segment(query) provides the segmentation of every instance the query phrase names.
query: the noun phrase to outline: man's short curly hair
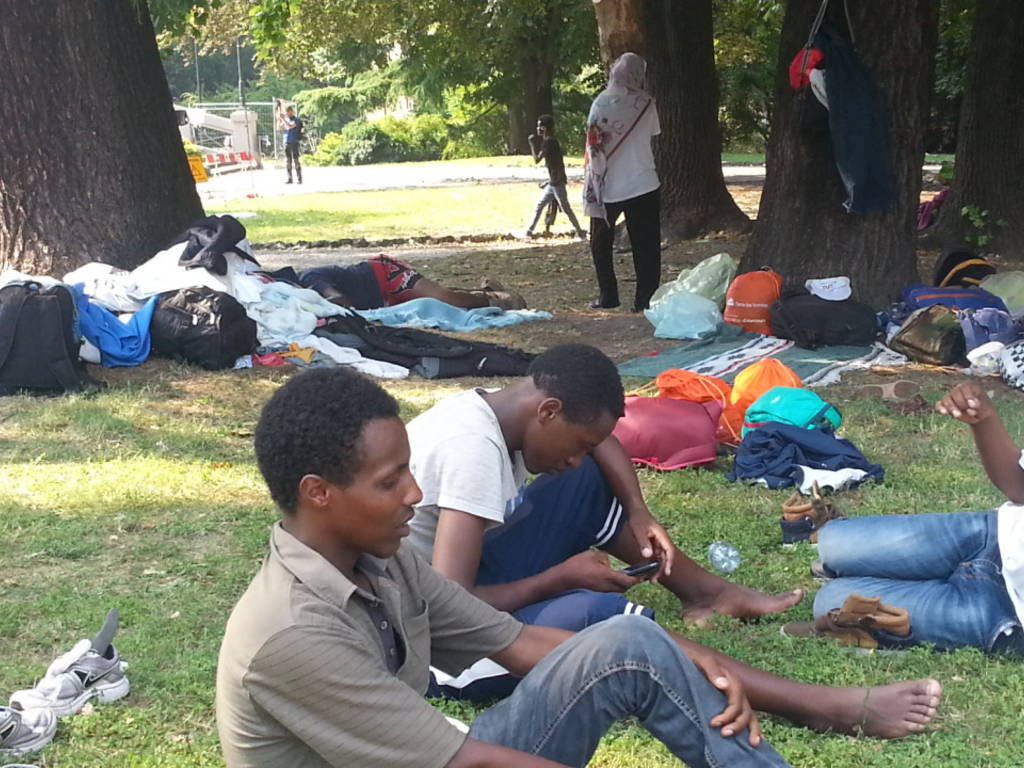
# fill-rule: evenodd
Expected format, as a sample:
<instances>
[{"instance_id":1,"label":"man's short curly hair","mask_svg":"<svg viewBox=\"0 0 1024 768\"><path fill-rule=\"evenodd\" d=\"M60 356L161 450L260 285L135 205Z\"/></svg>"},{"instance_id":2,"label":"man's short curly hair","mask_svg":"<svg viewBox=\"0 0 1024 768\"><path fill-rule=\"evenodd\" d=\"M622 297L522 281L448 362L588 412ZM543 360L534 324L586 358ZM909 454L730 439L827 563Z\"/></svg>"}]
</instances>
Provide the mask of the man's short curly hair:
<instances>
[{"instance_id":1,"label":"man's short curly hair","mask_svg":"<svg viewBox=\"0 0 1024 768\"><path fill-rule=\"evenodd\" d=\"M294 512L297 503L299 483L304 475L318 475L333 483L345 485L351 482L361 467L360 440L364 426L374 419L399 417L399 409L395 400L376 383L351 369L337 367L314 369L295 376L277 390L263 408L255 433L255 449L258 465L275 503L285 512Z\"/></svg>"},{"instance_id":2,"label":"man's short curly hair","mask_svg":"<svg viewBox=\"0 0 1024 768\"><path fill-rule=\"evenodd\" d=\"M566 344L551 348L534 359L528 370L535 386L550 397L555 397L562 401L565 418L575 424L589 423L605 415L611 415L617 418L624 414L624 393L620 377L614 363L599 350L591 346L579 344Z\"/></svg>"}]
</instances>

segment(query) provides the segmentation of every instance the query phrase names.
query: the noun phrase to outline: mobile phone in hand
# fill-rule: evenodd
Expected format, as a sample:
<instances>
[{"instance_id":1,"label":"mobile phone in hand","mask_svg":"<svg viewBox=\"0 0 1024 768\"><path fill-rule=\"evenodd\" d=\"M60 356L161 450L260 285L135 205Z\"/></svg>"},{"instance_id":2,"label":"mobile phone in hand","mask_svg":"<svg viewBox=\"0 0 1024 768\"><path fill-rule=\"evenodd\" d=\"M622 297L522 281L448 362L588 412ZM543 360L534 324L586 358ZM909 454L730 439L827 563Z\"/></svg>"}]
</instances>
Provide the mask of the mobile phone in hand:
<instances>
[{"instance_id":1,"label":"mobile phone in hand","mask_svg":"<svg viewBox=\"0 0 1024 768\"><path fill-rule=\"evenodd\" d=\"M655 560L651 562L630 566L619 571L626 575L635 577L647 575L657 570L660 566L660 561Z\"/></svg>"}]
</instances>

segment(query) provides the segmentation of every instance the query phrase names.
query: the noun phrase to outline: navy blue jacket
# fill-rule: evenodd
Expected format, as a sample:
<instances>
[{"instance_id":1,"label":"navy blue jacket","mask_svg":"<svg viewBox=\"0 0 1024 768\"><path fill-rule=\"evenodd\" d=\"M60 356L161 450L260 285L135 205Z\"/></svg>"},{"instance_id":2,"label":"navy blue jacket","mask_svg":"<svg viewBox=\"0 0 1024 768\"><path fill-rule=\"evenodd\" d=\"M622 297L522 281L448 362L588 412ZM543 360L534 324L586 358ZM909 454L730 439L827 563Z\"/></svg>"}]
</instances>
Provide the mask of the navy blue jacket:
<instances>
[{"instance_id":1,"label":"navy blue jacket","mask_svg":"<svg viewBox=\"0 0 1024 768\"><path fill-rule=\"evenodd\" d=\"M792 486L799 465L817 469L836 470L847 468L862 469L879 484L884 480L884 469L879 465L870 463L856 446L848 440L835 437L832 432L821 429L807 429L777 422L769 422L746 434L738 448L733 471L726 476L730 481L764 479L770 489Z\"/></svg>"}]
</instances>

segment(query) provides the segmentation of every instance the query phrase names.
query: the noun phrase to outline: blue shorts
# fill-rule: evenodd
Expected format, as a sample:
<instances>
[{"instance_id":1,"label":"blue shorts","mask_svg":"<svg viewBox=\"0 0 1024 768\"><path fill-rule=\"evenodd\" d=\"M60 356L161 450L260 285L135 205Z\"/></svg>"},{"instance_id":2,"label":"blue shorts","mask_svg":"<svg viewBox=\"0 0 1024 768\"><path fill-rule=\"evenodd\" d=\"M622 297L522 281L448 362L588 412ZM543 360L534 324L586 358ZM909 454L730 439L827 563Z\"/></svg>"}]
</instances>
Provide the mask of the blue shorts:
<instances>
[{"instance_id":1,"label":"blue shorts","mask_svg":"<svg viewBox=\"0 0 1024 768\"><path fill-rule=\"evenodd\" d=\"M606 548L613 543L625 524L627 515L595 461L588 456L580 467L553 475L543 475L527 486L519 504L505 522L486 533L477 581L479 585L507 583L536 575L592 547ZM555 627L576 632L613 616L627 614L642 615L654 620L654 611L618 593L573 590L516 610L512 615L526 624ZM459 688L432 685L429 694L478 702L508 696L519 680L508 674L481 678Z\"/></svg>"}]
</instances>

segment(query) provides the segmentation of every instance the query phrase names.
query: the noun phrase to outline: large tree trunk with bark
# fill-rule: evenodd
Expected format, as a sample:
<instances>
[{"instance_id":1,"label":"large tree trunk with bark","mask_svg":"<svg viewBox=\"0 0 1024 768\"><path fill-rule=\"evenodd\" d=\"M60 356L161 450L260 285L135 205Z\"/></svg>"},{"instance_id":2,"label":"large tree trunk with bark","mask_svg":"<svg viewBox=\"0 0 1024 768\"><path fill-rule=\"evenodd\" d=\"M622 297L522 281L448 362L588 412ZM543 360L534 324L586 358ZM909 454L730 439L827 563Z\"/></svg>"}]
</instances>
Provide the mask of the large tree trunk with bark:
<instances>
[{"instance_id":1,"label":"large tree trunk with bark","mask_svg":"<svg viewBox=\"0 0 1024 768\"><path fill-rule=\"evenodd\" d=\"M554 65L541 51L524 48L517 60L519 89L521 101L510 106L510 133L509 140L510 152L514 154L526 154L531 152L528 141L529 134L534 133L538 115L553 113L553 89Z\"/></svg>"},{"instance_id":2,"label":"large tree trunk with bark","mask_svg":"<svg viewBox=\"0 0 1024 768\"><path fill-rule=\"evenodd\" d=\"M100 261L127 268L140 264L202 212L177 128L171 100L148 11L127 0L6 0L0 32L0 70L3 74L0 108L5 116L0 129L0 268L13 267L29 273L59 275L88 261Z\"/></svg>"},{"instance_id":3,"label":"large tree trunk with bark","mask_svg":"<svg viewBox=\"0 0 1024 768\"><path fill-rule=\"evenodd\" d=\"M980 237L993 236L981 249L1017 258L1024 257L1024 85L1024 4L1019 0L985 0L977 4L968 62L966 86L963 99L956 157L955 178L930 239L948 246L957 246ZM964 207L972 207L986 214L987 225L980 231L961 214Z\"/></svg>"},{"instance_id":4,"label":"large tree trunk with bark","mask_svg":"<svg viewBox=\"0 0 1024 768\"><path fill-rule=\"evenodd\" d=\"M689 238L711 231L743 231L749 227L749 219L741 212L726 189L721 167L721 135L718 119L718 91L714 57L711 0L594 0L599 27L602 58L609 64L622 53L633 50L648 61L648 85L657 105L662 131L655 143L655 155L662 186L662 228L668 237Z\"/></svg>"},{"instance_id":5,"label":"large tree trunk with bark","mask_svg":"<svg viewBox=\"0 0 1024 768\"><path fill-rule=\"evenodd\" d=\"M847 196L833 159L826 115L808 87L796 92L789 86L787 69L794 55L803 48L820 0L789 0L783 26L777 80L776 110L767 156L767 173L757 221L740 270L771 265L791 284L801 284L808 278L847 274L851 278L856 298L879 307L898 296L905 284L916 281L915 228L924 153L924 137L937 34L938 0L866 0L848 5L858 52L877 83L883 116L888 128L896 203L890 211L865 215L847 213L842 205ZM845 37L848 32L843 3L832 2L824 23L836 34Z\"/></svg>"}]
</instances>

